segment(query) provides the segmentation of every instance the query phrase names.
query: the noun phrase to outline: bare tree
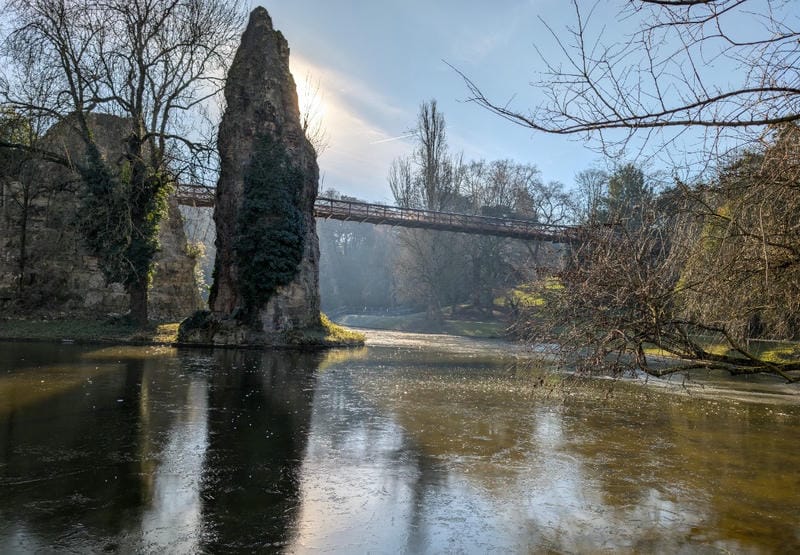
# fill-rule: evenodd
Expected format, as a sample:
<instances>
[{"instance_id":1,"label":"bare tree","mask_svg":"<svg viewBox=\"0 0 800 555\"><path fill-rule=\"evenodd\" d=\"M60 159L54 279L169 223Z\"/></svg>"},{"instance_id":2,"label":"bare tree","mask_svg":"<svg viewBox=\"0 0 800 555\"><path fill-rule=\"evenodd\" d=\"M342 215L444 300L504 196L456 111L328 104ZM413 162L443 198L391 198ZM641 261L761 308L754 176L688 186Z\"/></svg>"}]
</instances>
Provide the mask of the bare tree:
<instances>
[{"instance_id":1,"label":"bare tree","mask_svg":"<svg viewBox=\"0 0 800 555\"><path fill-rule=\"evenodd\" d=\"M8 150L0 151L0 205L4 222L0 220L0 227L4 225L17 228L18 247L16 260L17 272L17 295L21 296L27 259L28 226L31 206L39 191L27 185L27 180L23 183L21 179L28 157L25 153ZM23 117L11 110L1 110L0 115L0 140L11 141L32 144L35 139L35 134L29 122Z\"/></svg>"},{"instance_id":2,"label":"bare tree","mask_svg":"<svg viewBox=\"0 0 800 555\"><path fill-rule=\"evenodd\" d=\"M717 178L707 185L689 190L686 195L693 203L693 214L698 223L692 248L688 253L681 278L688 317L724 331L743 344L750 338L762 337L793 340L800 338L800 233L797 223L800 213L800 203L797 192L800 185L800 131L796 125L786 125L775 131L768 148L744 153L721 169Z\"/></svg>"},{"instance_id":3,"label":"bare tree","mask_svg":"<svg viewBox=\"0 0 800 555\"><path fill-rule=\"evenodd\" d=\"M401 207L417 207L422 206L423 202L420 197L419 192L411 166L411 160L407 158L399 158L392 161L389 172L388 179L390 189L397 205Z\"/></svg>"},{"instance_id":4,"label":"bare tree","mask_svg":"<svg viewBox=\"0 0 800 555\"><path fill-rule=\"evenodd\" d=\"M594 168L590 168L577 173L575 177L575 182L579 197L576 209L579 222L584 223L598 223L603 217L603 204L607 193L609 176L605 170Z\"/></svg>"},{"instance_id":5,"label":"bare tree","mask_svg":"<svg viewBox=\"0 0 800 555\"><path fill-rule=\"evenodd\" d=\"M422 208L432 210L451 210L460 190L463 171L460 157L451 155L447 145L445 120L443 114L439 111L435 99L421 104L415 129L417 142L411 157L394 160L389 173L389 183L397 205L408 208ZM442 309L452 298L458 284L458 270L462 253L456 246L460 241L451 233L406 229L399 232L398 239L403 251L396 260L397 273L402 277L400 287L407 299L422 300L431 316L438 318L442 316Z\"/></svg>"},{"instance_id":6,"label":"bare tree","mask_svg":"<svg viewBox=\"0 0 800 555\"><path fill-rule=\"evenodd\" d=\"M431 210L444 210L452 200L459 188L460 159L450 155L447 144L446 131L444 116L438 109L436 100L421 103L415 130L417 143L412 159L418 170L418 187L424 208Z\"/></svg>"},{"instance_id":7,"label":"bare tree","mask_svg":"<svg viewBox=\"0 0 800 555\"><path fill-rule=\"evenodd\" d=\"M60 122L73 128L86 144L86 159L70 159L62 152L38 149L23 144L4 142L0 146L31 151L42 157L76 168L87 183L84 229L89 247L99 257L107 280L123 282L129 295L132 319L142 324L147 321L147 292L166 193L183 169L212 147L192 133L193 115L220 90L225 69L243 21L239 3L214 0L9 0L2 4L12 32L4 38L2 54L5 70L0 81L0 100L7 105L53 124ZM89 114L96 112L121 116L129 122L129 132L125 139L123 161L104 160L90 124ZM111 195L120 200L112 214L109 210ZM113 227L102 229L104 222L113 220ZM38 95L26 94L34 86Z\"/></svg>"},{"instance_id":8,"label":"bare tree","mask_svg":"<svg viewBox=\"0 0 800 555\"><path fill-rule=\"evenodd\" d=\"M25 145L26 149L0 148L0 185L3 197L0 201L4 231L8 248L4 258L14 277L15 291L12 295L18 308L29 309L45 304L44 291L52 293L63 290L63 280L47 271L46 266L55 251L62 248L58 240L42 232L49 222L64 220L60 210L59 194L62 198L76 193L79 179L69 175L61 175L49 168L43 171L37 151L44 151L44 132L41 119L19 110L0 108L0 141ZM69 226L66 222L61 231Z\"/></svg>"},{"instance_id":9,"label":"bare tree","mask_svg":"<svg viewBox=\"0 0 800 555\"><path fill-rule=\"evenodd\" d=\"M575 14L574 24L563 32L544 23L563 57L563 63L539 52L544 69L537 87L547 99L535 109L520 109L488 98L477 83L462 74L475 102L513 123L548 133L599 136L604 147L621 147L637 133L645 142L658 137L658 149L690 128L702 128L715 140L724 129L749 133L765 126L800 120L800 15L795 2L788 0L637 0L619 2L618 20L632 31L623 36L606 31L604 26L596 33L594 23L607 8L606 2L597 2L587 9L584 2L571 0Z\"/></svg>"},{"instance_id":10,"label":"bare tree","mask_svg":"<svg viewBox=\"0 0 800 555\"><path fill-rule=\"evenodd\" d=\"M608 227L593 217L599 176L582 175L589 197L584 241L574 249L570 267L561 275L564 289L542 289L545 307L526 323L533 336L556 335L565 349L585 366L628 365L659 375L690 368L720 368L735 374L771 373L796 382L800 364L795 353L776 361L748 344L753 337L796 338L796 331L796 205L796 124L800 119L800 16L795 3L785 0L634 0L619 3L617 23L630 31L620 34L596 25L607 5L596 1L592 6L573 0L574 24L563 33L545 24L563 58L540 55L544 69L537 87L546 100L533 110L490 100L476 83L464 76L473 101L511 122L542 132L598 139L603 150L616 158L634 137L641 141L640 148L669 153L678 140L700 131L702 157L716 173L712 181L679 186L657 197L636 168L622 165L609 177L603 202ZM652 346L689 362L667 368L653 363ZM749 151L735 152L747 143Z\"/></svg>"},{"instance_id":11,"label":"bare tree","mask_svg":"<svg viewBox=\"0 0 800 555\"><path fill-rule=\"evenodd\" d=\"M304 93L301 102L301 125L306 137L315 149L317 156L321 155L329 146L329 136L323 118L323 103L324 99L319 80L314 79L310 72L306 74L304 83L302 89Z\"/></svg>"},{"instance_id":12,"label":"bare tree","mask_svg":"<svg viewBox=\"0 0 800 555\"><path fill-rule=\"evenodd\" d=\"M571 365L591 371L636 369L658 376L699 369L723 370L735 375L772 374L791 382L800 381L800 363L795 350L767 350L753 338L763 337L794 340L800 335L798 318L798 276L800 271L797 186L798 182L796 127L778 134L777 142L763 152L746 154L722 171L712 183L690 187L680 183L672 191L639 197L632 208L637 224L602 225L587 223L566 269L560 275L560 288L550 288L544 283L539 289L543 304L529 307L519 328L529 339L557 341L560 353ZM671 355L681 362L664 363L664 354Z\"/></svg>"}]
</instances>

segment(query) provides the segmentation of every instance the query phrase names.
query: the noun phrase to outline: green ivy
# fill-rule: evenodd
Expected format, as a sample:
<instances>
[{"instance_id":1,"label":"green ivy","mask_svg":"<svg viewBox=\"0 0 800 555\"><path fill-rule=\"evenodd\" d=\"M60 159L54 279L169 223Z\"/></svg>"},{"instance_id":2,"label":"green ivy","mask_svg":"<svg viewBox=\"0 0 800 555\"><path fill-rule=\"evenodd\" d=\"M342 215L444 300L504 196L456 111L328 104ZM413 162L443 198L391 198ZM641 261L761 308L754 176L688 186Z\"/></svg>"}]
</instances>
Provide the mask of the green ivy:
<instances>
[{"instance_id":1,"label":"green ivy","mask_svg":"<svg viewBox=\"0 0 800 555\"><path fill-rule=\"evenodd\" d=\"M148 286L152 278L153 268L152 262L160 247L159 238L160 223L168 214L168 199L171 183L168 177L162 173L149 171L140 185L141 191L135 191L131 198L131 209L133 224L133 235L125 256L130 262L132 269L131 278L134 279L138 276L146 276Z\"/></svg>"},{"instance_id":2,"label":"green ivy","mask_svg":"<svg viewBox=\"0 0 800 555\"><path fill-rule=\"evenodd\" d=\"M87 150L87 163L81 172L86 188L81 213L80 228L90 253L98 258L100 268L108 282L119 282L126 286L144 279L149 282L152 272L152 261L159 247L158 236L159 226L168 209L169 182L163 175L149 170L137 185L133 183L131 164L127 162L121 166L118 176L111 170L94 144L90 143Z\"/></svg>"},{"instance_id":3,"label":"green ivy","mask_svg":"<svg viewBox=\"0 0 800 555\"><path fill-rule=\"evenodd\" d=\"M239 288L244 302L243 311L245 316L252 316L255 309L265 304L279 287L289 284L296 277L303 253L306 228L304 215L298 206L304 182L304 173L292 161L282 144L266 134L258 139L255 152L244 177L244 195L238 218L235 245L235 258L239 272Z\"/></svg>"},{"instance_id":4,"label":"green ivy","mask_svg":"<svg viewBox=\"0 0 800 555\"><path fill-rule=\"evenodd\" d=\"M96 145L90 143L87 150L87 163L81 174L86 187L86 192L83 198L80 227L86 244L91 254L98 257L100 269L109 282L124 282L126 271L124 257L132 236L132 227L127 202L128 193L126 181L114 175L103 159Z\"/></svg>"}]
</instances>

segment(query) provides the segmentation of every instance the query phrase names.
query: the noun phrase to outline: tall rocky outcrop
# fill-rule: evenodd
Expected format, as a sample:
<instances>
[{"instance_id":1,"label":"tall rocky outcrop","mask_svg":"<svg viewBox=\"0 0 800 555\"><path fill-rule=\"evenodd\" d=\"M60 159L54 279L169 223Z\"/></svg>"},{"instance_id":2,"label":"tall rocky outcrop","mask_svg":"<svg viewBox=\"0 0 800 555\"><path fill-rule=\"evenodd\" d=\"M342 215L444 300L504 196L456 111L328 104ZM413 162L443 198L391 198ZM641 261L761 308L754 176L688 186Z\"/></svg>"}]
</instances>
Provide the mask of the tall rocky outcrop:
<instances>
[{"instance_id":1,"label":"tall rocky outcrop","mask_svg":"<svg viewBox=\"0 0 800 555\"><path fill-rule=\"evenodd\" d=\"M283 35L274 29L268 12L260 7L253 11L228 74L225 95L227 106L220 125L218 141L221 164L214 216L217 231L215 277L209 301L211 314L202 321L186 322L182 329L182 340L218 344L283 344L292 331L319 326L318 245L313 209L317 191L319 173L315 153L302 128L295 83L289 69L289 47ZM283 282L278 278L276 288L265 295L259 293L274 277L274 264L290 266L282 269ZM289 212L296 221L290 222L297 237L281 240L281 235ZM261 242L254 230L264 230L266 235L277 233L278 238ZM296 261L282 254L284 248L291 251L293 241L298 248ZM292 185L278 176L294 175L299 178ZM267 175L254 179L254 168ZM253 251L253 259L242 254Z\"/></svg>"}]
</instances>

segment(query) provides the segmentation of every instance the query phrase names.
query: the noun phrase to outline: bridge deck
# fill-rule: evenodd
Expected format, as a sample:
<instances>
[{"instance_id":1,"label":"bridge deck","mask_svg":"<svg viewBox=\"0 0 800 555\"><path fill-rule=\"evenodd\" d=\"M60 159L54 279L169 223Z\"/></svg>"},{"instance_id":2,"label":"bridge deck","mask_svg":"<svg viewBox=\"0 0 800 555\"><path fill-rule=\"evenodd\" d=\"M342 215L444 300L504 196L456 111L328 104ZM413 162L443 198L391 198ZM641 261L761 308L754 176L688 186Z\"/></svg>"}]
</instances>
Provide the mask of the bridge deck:
<instances>
[{"instance_id":1,"label":"bridge deck","mask_svg":"<svg viewBox=\"0 0 800 555\"><path fill-rule=\"evenodd\" d=\"M352 201L318 197L315 204L315 216L321 218L414 228L418 228L525 239L558 242L574 242L578 235L578 228L569 226L544 225L533 221L471 215L396 207ZM214 205L216 191L212 188L196 185L181 185L176 194L179 203L190 206L209 207Z\"/></svg>"},{"instance_id":2,"label":"bridge deck","mask_svg":"<svg viewBox=\"0 0 800 555\"><path fill-rule=\"evenodd\" d=\"M576 234L574 228L559 226L548 226L530 221L403 208L325 198L319 197L315 204L315 216L347 221L366 222L381 225L429 229L485 235L564 242L571 241Z\"/></svg>"}]
</instances>

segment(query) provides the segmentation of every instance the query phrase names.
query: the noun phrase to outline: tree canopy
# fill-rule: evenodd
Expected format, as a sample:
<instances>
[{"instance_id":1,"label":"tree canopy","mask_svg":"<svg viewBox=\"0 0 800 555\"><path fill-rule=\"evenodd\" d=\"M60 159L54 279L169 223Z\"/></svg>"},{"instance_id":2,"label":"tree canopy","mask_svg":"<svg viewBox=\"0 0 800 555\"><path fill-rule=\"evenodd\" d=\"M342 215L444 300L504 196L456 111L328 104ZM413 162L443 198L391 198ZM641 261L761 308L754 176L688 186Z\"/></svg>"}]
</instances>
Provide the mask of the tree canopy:
<instances>
[{"instance_id":1,"label":"tree canopy","mask_svg":"<svg viewBox=\"0 0 800 555\"><path fill-rule=\"evenodd\" d=\"M243 17L240 3L215 0L6 0L2 5L9 31L2 39L0 85L0 103L45 129L59 122L73 129L87 147L82 158L51 146L25 144L7 137L0 138L0 147L31 152L43 159L72 167L87 181L83 226L91 252L99 256L106 277L123 282L131 300L131 316L141 324L147 321L147 292L165 193L178 177L204 165L213 149L213 137L197 134L204 109L221 88L227 64L236 45ZM128 133L122 139L123 160L106 160L89 117L93 112L120 116L128 122ZM125 224L108 226L108 206L115 206L115 220L121 218Z\"/></svg>"}]
</instances>

